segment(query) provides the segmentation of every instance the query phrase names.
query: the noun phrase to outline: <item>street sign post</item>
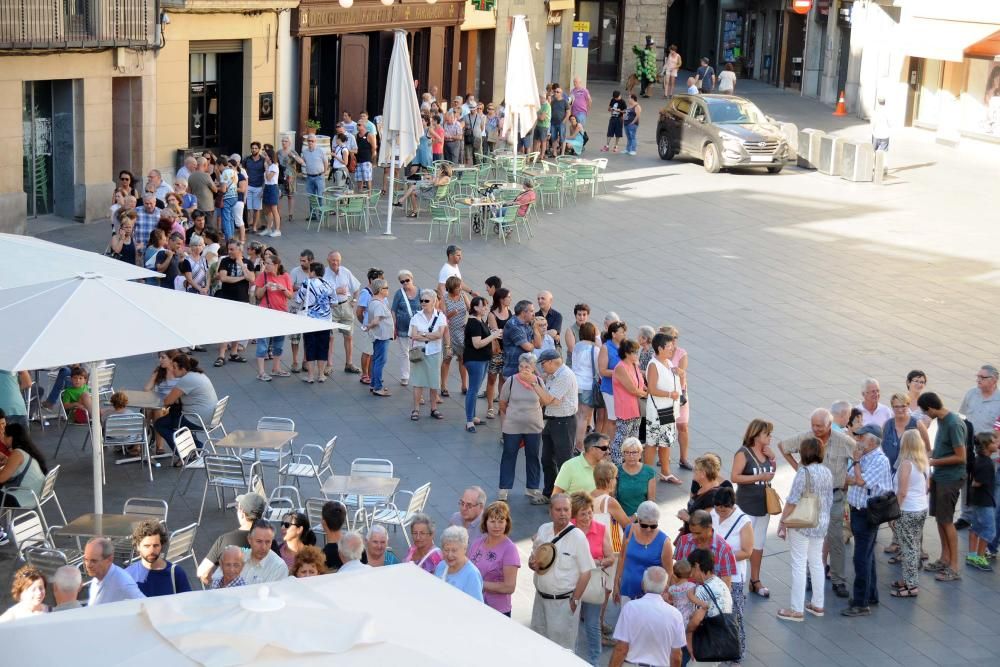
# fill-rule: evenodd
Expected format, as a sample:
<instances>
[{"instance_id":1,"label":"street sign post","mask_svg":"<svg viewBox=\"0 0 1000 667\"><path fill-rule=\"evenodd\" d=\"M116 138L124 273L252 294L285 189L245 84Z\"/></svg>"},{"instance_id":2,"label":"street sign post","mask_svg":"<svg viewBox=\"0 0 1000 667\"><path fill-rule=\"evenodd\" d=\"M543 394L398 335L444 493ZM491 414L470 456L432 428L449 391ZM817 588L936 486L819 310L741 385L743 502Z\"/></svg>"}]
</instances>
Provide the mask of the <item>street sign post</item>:
<instances>
[{"instance_id":1,"label":"street sign post","mask_svg":"<svg viewBox=\"0 0 1000 667\"><path fill-rule=\"evenodd\" d=\"M586 86L588 65L590 33L590 22L586 21L574 21L572 24L571 57L571 71L573 78L579 78L584 86Z\"/></svg>"}]
</instances>

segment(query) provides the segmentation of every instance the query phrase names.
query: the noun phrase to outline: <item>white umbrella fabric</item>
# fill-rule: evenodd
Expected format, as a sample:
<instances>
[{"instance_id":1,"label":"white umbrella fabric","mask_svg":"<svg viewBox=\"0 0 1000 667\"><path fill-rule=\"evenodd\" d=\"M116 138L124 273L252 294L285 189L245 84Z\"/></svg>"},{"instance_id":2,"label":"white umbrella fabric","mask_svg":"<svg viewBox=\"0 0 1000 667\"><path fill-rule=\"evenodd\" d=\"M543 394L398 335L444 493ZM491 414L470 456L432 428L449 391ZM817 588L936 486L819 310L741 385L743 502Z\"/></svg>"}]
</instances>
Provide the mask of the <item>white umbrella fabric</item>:
<instances>
[{"instance_id":1,"label":"white umbrella fabric","mask_svg":"<svg viewBox=\"0 0 1000 667\"><path fill-rule=\"evenodd\" d=\"M382 117L382 126L385 133L380 149L379 162L390 165L390 179L388 191L389 204L385 234L390 235L393 212L392 206L396 164L405 165L414 159L423 129L419 103L416 94L406 39L406 31L396 29L393 49L389 65L385 98Z\"/></svg>"},{"instance_id":2,"label":"white umbrella fabric","mask_svg":"<svg viewBox=\"0 0 1000 667\"><path fill-rule=\"evenodd\" d=\"M19 667L44 667L81 661L79 656L100 655L101 664L108 667L159 664L175 667L224 667L235 664L307 667L363 667L402 664L412 667L503 667L535 664L550 667L584 667L587 663L566 649L409 563L392 566L225 589L191 592L115 603L25 618L0 625L6 652L16 656ZM73 638L69 641L52 641L53 637Z\"/></svg>"},{"instance_id":3,"label":"white umbrella fabric","mask_svg":"<svg viewBox=\"0 0 1000 667\"><path fill-rule=\"evenodd\" d=\"M347 327L328 321L299 316L241 303L109 278L93 273L84 273L77 276L55 281L0 290L0 322L14 322L18 325L6 328L3 345L0 349L0 369L11 371L30 370L86 362L91 362L91 426L93 449L95 513L102 513L102 437L96 381L97 362L177 348L251 338L269 337Z\"/></svg>"},{"instance_id":4,"label":"white umbrella fabric","mask_svg":"<svg viewBox=\"0 0 1000 667\"><path fill-rule=\"evenodd\" d=\"M0 289L4 289L72 277L81 272L98 272L109 278L128 280L162 277L162 274L93 252L74 248L32 237L2 233L0 237L0 256L4 256L4 266L0 274Z\"/></svg>"},{"instance_id":5,"label":"white umbrella fabric","mask_svg":"<svg viewBox=\"0 0 1000 667\"><path fill-rule=\"evenodd\" d=\"M535 68L524 15L515 15L508 53L504 95L505 111L503 130L506 137L513 129L515 141L515 157L517 152L517 140L530 132L536 123L539 104L539 91L535 74ZM517 160L514 160L515 178Z\"/></svg>"}]
</instances>

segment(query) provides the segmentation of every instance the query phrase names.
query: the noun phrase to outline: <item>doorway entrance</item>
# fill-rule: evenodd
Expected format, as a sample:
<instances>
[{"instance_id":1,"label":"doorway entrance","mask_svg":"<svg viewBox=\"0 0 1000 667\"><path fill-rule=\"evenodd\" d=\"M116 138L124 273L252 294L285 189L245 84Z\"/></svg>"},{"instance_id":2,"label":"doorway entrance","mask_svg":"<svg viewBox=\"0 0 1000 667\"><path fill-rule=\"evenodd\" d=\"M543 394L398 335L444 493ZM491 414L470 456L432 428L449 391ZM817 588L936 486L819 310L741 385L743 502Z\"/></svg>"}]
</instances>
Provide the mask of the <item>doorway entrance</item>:
<instances>
[{"instance_id":1,"label":"doorway entrance","mask_svg":"<svg viewBox=\"0 0 1000 667\"><path fill-rule=\"evenodd\" d=\"M806 27L806 16L794 13L786 12L787 23L786 42L783 60L783 79L784 87L796 90L801 90L804 65L803 58L804 54Z\"/></svg>"},{"instance_id":2,"label":"doorway entrance","mask_svg":"<svg viewBox=\"0 0 1000 667\"><path fill-rule=\"evenodd\" d=\"M189 99L189 149L210 149L219 154L228 154L245 150L243 146L243 83L244 79L242 45L236 40L233 48L240 48L237 52L208 51L210 43L200 47L199 42L191 42L189 69L190 94Z\"/></svg>"},{"instance_id":3,"label":"doorway entrance","mask_svg":"<svg viewBox=\"0 0 1000 667\"><path fill-rule=\"evenodd\" d=\"M76 217L75 190L76 186L75 167L74 80L49 80L45 81L25 81L23 85L22 108L23 148L23 187L27 196L26 209L30 217L52 213L68 218ZM54 160L54 155L60 155L60 160Z\"/></svg>"},{"instance_id":4,"label":"doorway entrance","mask_svg":"<svg viewBox=\"0 0 1000 667\"><path fill-rule=\"evenodd\" d=\"M588 59L588 79L618 81L622 57L621 47L624 9L624 0L579 0L577 4L576 20L590 23Z\"/></svg>"}]
</instances>

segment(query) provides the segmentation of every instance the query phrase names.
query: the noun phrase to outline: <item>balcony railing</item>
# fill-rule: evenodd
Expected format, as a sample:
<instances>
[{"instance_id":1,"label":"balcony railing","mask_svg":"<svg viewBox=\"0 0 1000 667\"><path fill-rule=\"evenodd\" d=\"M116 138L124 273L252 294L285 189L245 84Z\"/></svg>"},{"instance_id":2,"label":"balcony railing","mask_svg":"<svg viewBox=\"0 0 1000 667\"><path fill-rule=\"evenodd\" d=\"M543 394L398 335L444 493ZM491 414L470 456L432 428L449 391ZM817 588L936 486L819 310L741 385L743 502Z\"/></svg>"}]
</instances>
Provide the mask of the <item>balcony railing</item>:
<instances>
[{"instance_id":1,"label":"balcony railing","mask_svg":"<svg viewBox=\"0 0 1000 667\"><path fill-rule=\"evenodd\" d=\"M157 42L158 0L0 0L0 50L51 50L83 48L135 47L154 46Z\"/></svg>"}]
</instances>

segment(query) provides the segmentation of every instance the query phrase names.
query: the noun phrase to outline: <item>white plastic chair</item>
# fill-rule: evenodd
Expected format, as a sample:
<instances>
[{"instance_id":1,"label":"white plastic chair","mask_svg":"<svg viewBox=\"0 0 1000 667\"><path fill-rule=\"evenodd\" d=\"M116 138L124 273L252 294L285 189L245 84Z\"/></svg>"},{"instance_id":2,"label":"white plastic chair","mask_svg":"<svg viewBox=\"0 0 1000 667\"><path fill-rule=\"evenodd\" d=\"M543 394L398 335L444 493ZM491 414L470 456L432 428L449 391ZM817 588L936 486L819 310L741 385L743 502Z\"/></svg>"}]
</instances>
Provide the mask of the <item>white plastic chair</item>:
<instances>
[{"instance_id":1,"label":"white plastic chair","mask_svg":"<svg viewBox=\"0 0 1000 667\"><path fill-rule=\"evenodd\" d=\"M54 501L64 526L68 522L55 491L55 487L61 467L56 465L47 473L39 496L32 488L24 487L5 487L0 490L0 505L2 505L7 494L16 491L25 491L30 493L34 501L33 505L20 508L7 508L12 512L31 510L36 510L47 532L49 530L47 520L44 514L43 506L50 501Z\"/></svg>"},{"instance_id":2,"label":"white plastic chair","mask_svg":"<svg viewBox=\"0 0 1000 667\"><path fill-rule=\"evenodd\" d=\"M394 469L392 462L387 459L365 458L357 458L352 461L350 472L350 476L392 478ZM369 495L360 496L349 494L343 497L342 501L348 509L356 508L353 523L356 527L359 516L363 516L367 527L371 512L377 508L391 501L392 497Z\"/></svg>"},{"instance_id":3,"label":"white plastic chair","mask_svg":"<svg viewBox=\"0 0 1000 667\"><path fill-rule=\"evenodd\" d=\"M182 494L186 494L196 471L203 470L205 466L203 458L204 451L199 449L192 433L188 427L182 427L174 432L174 441L179 459L185 462L180 469L180 473L169 498L168 503L173 501L174 496L180 484L181 478L184 472L189 471L190 473L187 484ZM206 445L207 453L216 453L210 441Z\"/></svg>"},{"instance_id":4,"label":"white plastic chair","mask_svg":"<svg viewBox=\"0 0 1000 667\"><path fill-rule=\"evenodd\" d=\"M227 435L227 433L222 420L230 399L228 395L219 400L214 409L210 422L206 424L199 413L182 412L182 418L186 418L198 425L194 430L200 432L204 433L206 440L206 445L210 444L214 445L215 440L223 438Z\"/></svg>"},{"instance_id":5,"label":"white plastic chair","mask_svg":"<svg viewBox=\"0 0 1000 667\"><path fill-rule=\"evenodd\" d=\"M202 457L206 473L206 480L197 522L200 526L209 487L215 488L219 509L223 510L223 496L225 490L232 490L238 493L244 492L250 489L247 476L244 469L242 460L235 456L215 454L206 454Z\"/></svg>"},{"instance_id":6,"label":"white plastic chair","mask_svg":"<svg viewBox=\"0 0 1000 667\"><path fill-rule=\"evenodd\" d=\"M310 525L318 540L322 540L325 544L325 531L323 530L322 513L322 508L328 500L325 498L308 498L305 502L305 513L309 519Z\"/></svg>"},{"instance_id":7,"label":"white plastic chair","mask_svg":"<svg viewBox=\"0 0 1000 667\"><path fill-rule=\"evenodd\" d=\"M279 480L287 482L290 476L294 485L299 486L299 480L303 478L316 480L320 487L321 492L326 498L326 493L321 490L325 478L334 475L331 462L338 436L334 436L323 446L312 444L307 444L301 447L299 454L292 454L283 467L279 469Z\"/></svg>"},{"instance_id":8,"label":"white plastic chair","mask_svg":"<svg viewBox=\"0 0 1000 667\"><path fill-rule=\"evenodd\" d=\"M67 556L64 552L58 549L45 546L27 546L23 552L23 556L27 563L35 567L50 581L59 568L67 565L71 565ZM73 565L78 567L78 563Z\"/></svg>"},{"instance_id":9,"label":"white plastic chair","mask_svg":"<svg viewBox=\"0 0 1000 667\"><path fill-rule=\"evenodd\" d=\"M394 501L390 501L383 507L374 511L370 523L375 524L393 525L395 531L396 527L401 528L408 546L412 546L410 537L407 528L416 514L424 511L431 489L431 483L429 482L412 491L400 491L396 494L408 494L411 498L405 510L400 510Z\"/></svg>"},{"instance_id":10,"label":"white plastic chair","mask_svg":"<svg viewBox=\"0 0 1000 667\"><path fill-rule=\"evenodd\" d=\"M26 549L30 547L56 548L51 536L52 532L62 526L46 526L39 513L33 510L26 510L13 513L9 523L9 535L20 557L24 560ZM82 551L76 550L61 550L66 556L70 564L78 564L82 562Z\"/></svg>"},{"instance_id":11,"label":"white plastic chair","mask_svg":"<svg viewBox=\"0 0 1000 667\"><path fill-rule=\"evenodd\" d=\"M110 414L105 421L104 430L104 448L123 448L135 446L139 446L141 451L139 457L132 457L115 460L115 465L137 461L141 463L146 460L150 481L153 482L152 461L149 449L149 442L145 422L145 417L140 413ZM106 484L106 467L102 456L102 466L104 474L104 481Z\"/></svg>"},{"instance_id":12,"label":"white plastic chair","mask_svg":"<svg viewBox=\"0 0 1000 667\"><path fill-rule=\"evenodd\" d=\"M249 489L265 498L267 502L262 519L271 523L279 524L286 515L291 512L303 512L304 510L299 492L296 487L286 485L274 487L269 494L266 490L262 476L262 467L260 462L255 462L250 468L250 482Z\"/></svg>"}]
</instances>

